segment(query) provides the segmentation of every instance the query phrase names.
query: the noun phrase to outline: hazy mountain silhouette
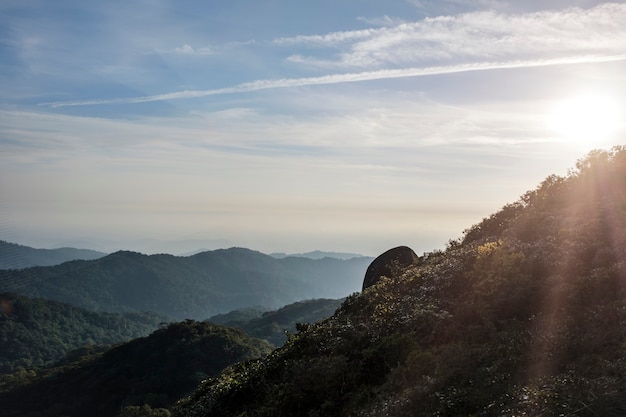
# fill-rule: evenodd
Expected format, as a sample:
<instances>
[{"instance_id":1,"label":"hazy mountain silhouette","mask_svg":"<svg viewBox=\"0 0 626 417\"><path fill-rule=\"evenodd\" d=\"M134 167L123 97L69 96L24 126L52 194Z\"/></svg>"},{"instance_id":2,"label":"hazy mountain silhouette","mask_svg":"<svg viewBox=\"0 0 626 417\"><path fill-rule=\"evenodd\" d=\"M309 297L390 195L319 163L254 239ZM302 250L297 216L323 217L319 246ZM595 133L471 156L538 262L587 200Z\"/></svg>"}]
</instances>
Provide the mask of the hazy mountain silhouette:
<instances>
[{"instance_id":1,"label":"hazy mountain silhouette","mask_svg":"<svg viewBox=\"0 0 626 417\"><path fill-rule=\"evenodd\" d=\"M91 260L100 258L106 255L106 253L85 249L79 249L66 247L55 249L38 249L4 241L0 241L0 269L17 269L38 266L51 266L74 260Z\"/></svg>"},{"instance_id":2,"label":"hazy mountain silhouette","mask_svg":"<svg viewBox=\"0 0 626 417\"><path fill-rule=\"evenodd\" d=\"M241 248L233 248L200 253L189 257L178 257L170 255L145 255L133 252L120 251L93 261L74 261L55 266L0 271L0 291L10 291L29 296L51 299L98 311L152 311L179 321L186 318L203 319L239 308L262 305L267 309L274 309L303 299L320 298L342 298L360 289L362 276L371 258L357 258L346 260L327 258L316 260L301 258L276 259L262 253Z\"/></svg>"},{"instance_id":3,"label":"hazy mountain silhouette","mask_svg":"<svg viewBox=\"0 0 626 417\"><path fill-rule=\"evenodd\" d=\"M281 259L281 258L292 257L297 257L313 259L334 258L347 260L347 259L363 257L363 255L353 253L339 252L332 252L326 251L316 250L311 252L290 254L279 252L270 254L270 256Z\"/></svg>"}]
</instances>

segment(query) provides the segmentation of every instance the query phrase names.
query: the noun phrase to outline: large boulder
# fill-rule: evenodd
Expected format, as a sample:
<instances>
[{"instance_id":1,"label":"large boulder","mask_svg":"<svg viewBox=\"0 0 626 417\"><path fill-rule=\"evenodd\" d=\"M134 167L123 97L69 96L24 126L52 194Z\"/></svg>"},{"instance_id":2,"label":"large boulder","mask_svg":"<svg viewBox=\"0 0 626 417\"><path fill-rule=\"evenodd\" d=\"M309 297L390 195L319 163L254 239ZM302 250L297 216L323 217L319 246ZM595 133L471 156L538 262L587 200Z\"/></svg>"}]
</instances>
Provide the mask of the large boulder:
<instances>
[{"instance_id":1,"label":"large boulder","mask_svg":"<svg viewBox=\"0 0 626 417\"><path fill-rule=\"evenodd\" d=\"M406 246L401 246L388 250L373 260L367 269L364 279L363 286L363 290L375 284L384 276L390 278L394 278L403 272L406 268L419 261L418 257L412 249Z\"/></svg>"}]
</instances>

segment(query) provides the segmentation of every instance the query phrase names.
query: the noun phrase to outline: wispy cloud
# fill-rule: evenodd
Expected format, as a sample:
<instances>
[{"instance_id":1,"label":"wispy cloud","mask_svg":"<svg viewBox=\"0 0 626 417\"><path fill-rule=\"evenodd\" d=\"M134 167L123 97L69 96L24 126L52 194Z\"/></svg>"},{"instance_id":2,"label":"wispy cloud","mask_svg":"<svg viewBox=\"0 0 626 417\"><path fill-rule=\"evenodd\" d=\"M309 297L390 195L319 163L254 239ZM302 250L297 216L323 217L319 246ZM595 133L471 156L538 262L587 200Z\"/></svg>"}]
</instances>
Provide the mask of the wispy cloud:
<instances>
[{"instance_id":1,"label":"wispy cloud","mask_svg":"<svg viewBox=\"0 0 626 417\"><path fill-rule=\"evenodd\" d=\"M302 44L315 44L323 46L335 46L347 42L370 38L380 31L379 29L365 29L365 30L334 32L328 34L318 35L300 35L293 37L286 37L274 39L271 43L275 45L286 46Z\"/></svg>"},{"instance_id":2,"label":"wispy cloud","mask_svg":"<svg viewBox=\"0 0 626 417\"><path fill-rule=\"evenodd\" d=\"M626 53L610 55L590 55L572 56L561 58L529 60L514 60L499 62L486 62L445 66L403 68L328 75L318 77L290 78L271 80L259 80L225 88L205 90L185 90L162 94L138 97L123 98L48 102L39 105L56 108L74 106L101 105L127 103L138 103L186 99L228 94L245 93L271 89L336 84L377 80L438 75L475 71L482 71L500 69L526 68L547 66L618 61L626 60Z\"/></svg>"},{"instance_id":3,"label":"wispy cloud","mask_svg":"<svg viewBox=\"0 0 626 417\"><path fill-rule=\"evenodd\" d=\"M308 77L288 77L273 79L262 79L221 88L185 90L145 96L46 102L44 106L59 107L152 102L251 92L270 89L367 81L374 80L438 75L465 72L624 60L626 53L626 4L607 3L589 9L573 8L557 11L545 11L533 13L509 14L494 12L477 12L423 19L419 21L387 27L274 39L272 46L293 51L284 60L301 68L327 71L327 75ZM186 43L170 52L188 55L204 55L212 53L210 48L196 48ZM329 56L328 49L342 51Z\"/></svg>"},{"instance_id":4,"label":"wispy cloud","mask_svg":"<svg viewBox=\"0 0 626 417\"><path fill-rule=\"evenodd\" d=\"M213 54L213 51L209 48L204 47L200 48L194 48L188 44L184 44L183 46L175 48L172 52L177 54L192 55L209 55Z\"/></svg>"},{"instance_id":5,"label":"wispy cloud","mask_svg":"<svg viewBox=\"0 0 626 417\"><path fill-rule=\"evenodd\" d=\"M373 18L359 17L357 19L369 25L378 26L396 26L405 23L406 21L402 19L398 18L391 17L387 15L382 16L384 17Z\"/></svg>"},{"instance_id":6,"label":"wispy cloud","mask_svg":"<svg viewBox=\"0 0 626 417\"><path fill-rule=\"evenodd\" d=\"M329 68L353 68L424 65L436 63L485 60L501 60L513 57L521 59L589 54L593 51L608 54L620 53L626 50L626 4L609 3L588 9L572 8L560 11L545 11L533 13L509 14L490 11L466 13L457 15L440 16L383 28L284 38L274 41L279 45L314 45L338 50L332 58L325 56L324 60L314 56L307 60L305 56L297 62L304 63L310 62L317 67L324 65Z\"/></svg>"}]
</instances>

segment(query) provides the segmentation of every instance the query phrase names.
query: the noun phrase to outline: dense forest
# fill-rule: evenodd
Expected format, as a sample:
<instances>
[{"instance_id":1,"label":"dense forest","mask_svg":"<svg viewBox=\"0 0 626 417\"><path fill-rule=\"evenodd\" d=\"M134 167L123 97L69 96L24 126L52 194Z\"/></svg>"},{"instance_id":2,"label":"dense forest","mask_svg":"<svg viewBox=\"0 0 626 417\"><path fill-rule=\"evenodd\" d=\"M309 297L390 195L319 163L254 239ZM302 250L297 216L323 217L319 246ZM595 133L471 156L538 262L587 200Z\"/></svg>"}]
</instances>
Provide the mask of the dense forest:
<instances>
[{"instance_id":1,"label":"dense forest","mask_svg":"<svg viewBox=\"0 0 626 417\"><path fill-rule=\"evenodd\" d=\"M284 345L265 358L237 363L219 376L203 382L197 392L174 407L174 415L184 417L238 416L521 416L621 416L626 414L626 293L626 148L620 146L609 151L593 151L565 177L551 176L533 190L467 230L461 239L450 241L446 249L422 255L415 264L349 297L332 317L312 325L301 325Z\"/></svg>"},{"instance_id":2,"label":"dense forest","mask_svg":"<svg viewBox=\"0 0 626 417\"><path fill-rule=\"evenodd\" d=\"M0 339L2 343L0 377L0 404L4 415L41 415L40 410L49 410L43 415L59 417L66 415L97 415L113 417L121 410L124 416L141 415L162 415L172 403L195 388L202 379L215 375L225 367L245 358L263 356L285 341L289 332L294 333L299 325L314 322L332 315L342 300L321 299L298 302L273 311L250 308L237 310L210 318L213 323L201 323L190 320L169 324L159 321L163 318L150 313L135 313L121 314L92 312L57 302L32 298L6 293L0 295ZM149 334L159 327L157 331L147 337L123 344L118 343ZM84 397L97 401L99 406L80 399ZM55 394L41 397L41 390ZM110 387L115 384L123 384L115 391ZM37 398L33 401L23 401L28 397ZM110 394L97 394L102 389ZM228 328L215 324L224 323Z\"/></svg>"},{"instance_id":3,"label":"dense forest","mask_svg":"<svg viewBox=\"0 0 626 417\"><path fill-rule=\"evenodd\" d=\"M67 262L56 266L0 271L0 291L9 291L28 296L52 299L95 311L128 312L151 311L168 317L172 320L196 319L200 320L236 309L261 305L266 311L305 299L318 298L342 298L359 289L364 272L371 259L366 257L344 260L325 258L317 260L291 257L277 259L259 252L241 248L232 248L201 253L187 257L179 257L171 255L145 255L133 252L120 251L96 260Z\"/></svg>"},{"instance_id":4,"label":"dense forest","mask_svg":"<svg viewBox=\"0 0 626 417\"><path fill-rule=\"evenodd\" d=\"M0 409L4 417L52 417L71 416L112 417L119 414L130 415L142 410L149 410L151 414L170 414L161 408L170 406L172 402L191 391L204 379L216 375L226 367L236 362L268 354L273 349L269 343L250 337L241 330L205 323L189 320L169 325L144 338L139 338L105 351L85 351L72 361L61 363L54 367L38 371L39 375L28 384L0 393Z\"/></svg>"},{"instance_id":5,"label":"dense forest","mask_svg":"<svg viewBox=\"0 0 626 417\"><path fill-rule=\"evenodd\" d=\"M34 299L10 293L1 293L0 298L0 375L49 365L61 359L70 351L88 346L107 345L118 343L147 335L158 328L160 322L164 321L164 317L151 313L129 313L123 314L95 312L89 311L58 302L40 299Z\"/></svg>"}]
</instances>

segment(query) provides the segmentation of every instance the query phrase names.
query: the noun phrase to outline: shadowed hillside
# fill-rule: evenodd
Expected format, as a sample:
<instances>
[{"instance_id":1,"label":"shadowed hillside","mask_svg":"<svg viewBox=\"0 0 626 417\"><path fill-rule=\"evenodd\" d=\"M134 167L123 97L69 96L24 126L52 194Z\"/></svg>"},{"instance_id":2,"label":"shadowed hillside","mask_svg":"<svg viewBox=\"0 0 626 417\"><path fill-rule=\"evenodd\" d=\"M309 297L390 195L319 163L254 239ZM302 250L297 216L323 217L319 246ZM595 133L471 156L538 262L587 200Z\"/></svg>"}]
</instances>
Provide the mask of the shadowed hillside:
<instances>
[{"instance_id":1,"label":"shadowed hillside","mask_svg":"<svg viewBox=\"0 0 626 417\"><path fill-rule=\"evenodd\" d=\"M425 254L412 266L380 280L360 293L350 296L334 316L316 324L304 326L281 347L264 359L240 363L201 385L195 394L178 405L174 414L181 417L242 416L523 416L621 416L626 414L626 296L626 148L589 153L567 177L550 176L540 186L466 231L462 239L450 242L446 250Z\"/></svg>"},{"instance_id":2,"label":"shadowed hillside","mask_svg":"<svg viewBox=\"0 0 626 417\"><path fill-rule=\"evenodd\" d=\"M89 311L58 302L30 298L9 293L2 293L0 299L0 373L12 372L23 368L28 369L48 365L60 359L71 350L97 345L108 345L122 342L149 334L165 319L153 313L131 313L123 314L96 312Z\"/></svg>"},{"instance_id":3,"label":"shadowed hillside","mask_svg":"<svg viewBox=\"0 0 626 417\"><path fill-rule=\"evenodd\" d=\"M267 342L252 338L240 330L188 320L184 322L170 325L155 332L148 337L137 339L113 348L103 353L90 354L89 352L73 361L67 361L61 366L45 371L40 371L40 376L28 385L0 394L0 408L4 417L38 416L47 417L76 416L113 417L123 411L129 416L143 405L143 410L168 406L179 397L192 390L202 379L216 375L227 366L238 361L265 355L272 349Z\"/></svg>"},{"instance_id":4,"label":"shadowed hillside","mask_svg":"<svg viewBox=\"0 0 626 417\"><path fill-rule=\"evenodd\" d=\"M287 333L296 331L297 327L302 324L310 324L331 316L341 304L343 300L317 299L297 302L283 307L275 311L268 311L264 312L253 309L236 310L229 313L212 317L207 320L211 322L231 327L237 327L242 329L252 336L266 340L276 346L282 345L287 339Z\"/></svg>"}]
</instances>

